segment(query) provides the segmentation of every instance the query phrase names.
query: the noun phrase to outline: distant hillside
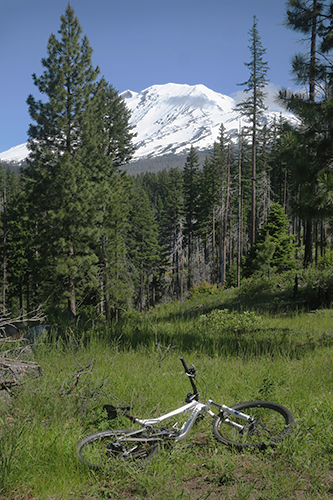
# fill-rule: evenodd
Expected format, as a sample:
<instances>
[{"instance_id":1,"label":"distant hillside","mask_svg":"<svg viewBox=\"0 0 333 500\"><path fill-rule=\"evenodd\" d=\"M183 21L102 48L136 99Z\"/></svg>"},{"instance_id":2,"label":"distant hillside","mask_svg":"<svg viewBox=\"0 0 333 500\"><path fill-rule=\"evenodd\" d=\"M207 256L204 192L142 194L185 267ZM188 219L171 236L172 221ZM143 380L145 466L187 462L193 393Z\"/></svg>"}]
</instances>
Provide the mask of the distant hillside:
<instances>
[{"instance_id":1,"label":"distant hillside","mask_svg":"<svg viewBox=\"0 0 333 500\"><path fill-rule=\"evenodd\" d=\"M187 158L188 153L187 152L183 154L168 154L151 158L146 158L132 162L127 166L123 168L129 175L134 175L134 176L142 174L146 172L156 173L165 169L176 168L183 169ZM206 157L209 153L209 149L204 151L197 151L200 165L203 165Z\"/></svg>"},{"instance_id":2,"label":"distant hillside","mask_svg":"<svg viewBox=\"0 0 333 500\"><path fill-rule=\"evenodd\" d=\"M14 172L19 173L20 173L21 169L25 167L26 165L26 160L21 160L20 162L14 161L9 161L1 160L0 158L0 164L4 166L5 169L9 169Z\"/></svg>"}]
</instances>

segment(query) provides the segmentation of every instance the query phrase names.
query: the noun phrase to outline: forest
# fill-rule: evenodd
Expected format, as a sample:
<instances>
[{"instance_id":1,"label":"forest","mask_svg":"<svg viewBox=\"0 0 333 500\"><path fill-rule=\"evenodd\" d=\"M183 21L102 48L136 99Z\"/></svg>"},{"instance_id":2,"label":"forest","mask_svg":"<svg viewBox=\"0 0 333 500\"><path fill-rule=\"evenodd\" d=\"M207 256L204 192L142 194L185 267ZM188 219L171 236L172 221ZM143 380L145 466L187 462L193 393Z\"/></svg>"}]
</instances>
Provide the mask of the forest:
<instances>
[{"instance_id":1,"label":"forest","mask_svg":"<svg viewBox=\"0 0 333 500\"><path fill-rule=\"evenodd\" d=\"M181 300L200 287L204 289L249 286L252 294L258 288L281 286L285 279L297 294L297 287L311 274L327 301L333 288L332 252L333 206L333 69L331 55L333 47L333 6L329 0L288 0L286 10L285 27L301 33L304 38L303 52L294 55L291 71L301 91L280 90L278 100L299 119L296 127L281 118L268 127L264 119L268 67L255 16L249 34L248 80L243 84L245 99L236 106L242 118L237 137L230 139L221 123L219 137L201 165L196 149L190 145L184 168L173 167L154 173L127 175L126 168L134 153L133 139L135 132L129 125L129 111L113 86L100 76L100 69L92 66L92 50L72 7L68 4L57 36L51 34L47 46L47 56L42 60L43 72L41 76L33 75L34 84L45 99L37 100L30 94L27 99L31 122L28 133L29 156L26 166L16 173L2 164L0 172L0 187L2 194L0 235L1 241L0 289L3 312L20 317L40 307L52 317L62 311L115 321L128 309L147 310L162 301Z\"/></svg>"}]
</instances>

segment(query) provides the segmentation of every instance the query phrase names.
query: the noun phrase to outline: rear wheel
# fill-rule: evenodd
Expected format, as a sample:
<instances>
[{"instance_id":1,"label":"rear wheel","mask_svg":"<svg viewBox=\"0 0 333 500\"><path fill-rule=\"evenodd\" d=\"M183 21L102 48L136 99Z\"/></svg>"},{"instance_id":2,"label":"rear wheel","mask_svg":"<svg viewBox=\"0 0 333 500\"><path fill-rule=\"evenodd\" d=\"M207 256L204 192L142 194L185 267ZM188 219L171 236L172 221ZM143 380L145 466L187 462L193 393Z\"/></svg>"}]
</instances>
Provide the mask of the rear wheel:
<instances>
[{"instance_id":1,"label":"rear wheel","mask_svg":"<svg viewBox=\"0 0 333 500\"><path fill-rule=\"evenodd\" d=\"M116 466L122 461L135 461L135 464L140 467L144 465L158 453L159 447L159 439L149 435L147 431L136 431L128 430L110 430L98 432L87 436L81 439L77 444L77 452L79 460L91 468L96 469L100 469L102 465L107 463L112 467Z\"/></svg>"},{"instance_id":2,"label":"rear wheel","mask_svg":"<svg viewBox=\"0 0 333 500\"><path fill-rule=\"evenodd\" d=\"M294 424L294 418L291 412L283 406L269 401L251 401L237 404L231 407L235 410L253 417L253 420L249 422L238 416L227 412L222 412L213 420L213 431L214 435L217 439L225 444L241 449L249 447L264 449L272 445L285 436L290 433ZM244 427L242 429L232 425L234 423Z\"/></svg>"}]
</instances>

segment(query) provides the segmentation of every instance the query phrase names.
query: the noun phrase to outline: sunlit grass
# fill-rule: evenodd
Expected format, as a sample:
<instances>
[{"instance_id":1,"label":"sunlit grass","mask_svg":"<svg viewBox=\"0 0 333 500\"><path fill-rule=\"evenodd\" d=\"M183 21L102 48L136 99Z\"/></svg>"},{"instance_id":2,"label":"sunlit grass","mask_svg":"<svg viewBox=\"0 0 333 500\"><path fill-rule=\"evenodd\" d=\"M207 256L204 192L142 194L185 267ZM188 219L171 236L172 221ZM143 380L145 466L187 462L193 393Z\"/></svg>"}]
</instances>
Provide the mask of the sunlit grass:
<instances>
[{"instance_id":1,"label":"sunlit grass","mask_svg":"<svg viewBox=\"0 0 333 500\"><path fill-rule=\"evenodd\" d=\"M236 334L205 340L196 327L202 310L207 314L214 306L222 308L221 295L217 295L185 308L178 304L170 304L151 312L149 316L135 314L126 322L111 330L102 324L80 336L71 332L68 342L41 346L34 351L35 360L43 367L43 376L26 384L15 393L10 407L0 408L0 499L51 499L146 498L151 499L228 498L330 498L332 485L330 471L333 464L333 364L330 340L332 311L323 311L273 316L262 314L262 328L249 334ZM183 404L190 385L179 360L180 354L197 367L200 377L198 381L201 395L229 405L255 399L267 399L286 405L297 419L294 433L274 449L261 453L235 453L213 439L209 416L195 427L188 441L171 449L164 449L146 469L139 471L132 467L123 467L116 471L91 472L76 459L75 444L84 435L110 426L124 428L130 423L123 418L106 422L102 410L104 403L132 405L132 414L142 417L158 416Z\"/></svg>"}]
</instances>

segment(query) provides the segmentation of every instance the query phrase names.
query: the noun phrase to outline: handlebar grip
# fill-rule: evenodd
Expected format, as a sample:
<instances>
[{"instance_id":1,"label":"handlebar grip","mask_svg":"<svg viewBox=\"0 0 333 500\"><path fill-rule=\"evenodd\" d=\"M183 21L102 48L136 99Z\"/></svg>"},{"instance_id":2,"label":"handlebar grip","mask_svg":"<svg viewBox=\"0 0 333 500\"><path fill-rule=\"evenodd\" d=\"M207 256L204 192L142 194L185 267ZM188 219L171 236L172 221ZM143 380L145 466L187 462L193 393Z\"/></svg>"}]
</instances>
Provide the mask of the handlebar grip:
<instances>
[{"instance_id":1,"label":"handlebar grip","mask_svg":"<svg viewBox=\"0 0 333 500\"><path fill-rule=\"evenodd\" d=\"M188 367L184 358L182 356L180 359L184 367L185 371L185 373L190 373L190 371Z\"/></svg>"}]
</instances>

